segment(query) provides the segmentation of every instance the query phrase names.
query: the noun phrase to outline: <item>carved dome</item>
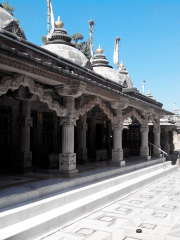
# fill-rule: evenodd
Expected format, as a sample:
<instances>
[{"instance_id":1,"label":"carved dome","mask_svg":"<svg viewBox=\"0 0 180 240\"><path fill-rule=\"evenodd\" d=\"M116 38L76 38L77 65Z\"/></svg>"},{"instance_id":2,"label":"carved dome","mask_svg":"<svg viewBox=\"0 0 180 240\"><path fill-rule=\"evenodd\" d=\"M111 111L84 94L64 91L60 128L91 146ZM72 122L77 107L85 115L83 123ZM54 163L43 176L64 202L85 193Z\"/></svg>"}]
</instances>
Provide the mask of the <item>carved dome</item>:
<instances>
[{"instance_id":1,"label":"carved dome","mask_svg":"<svg viewBox=\"0 0 180 240\"><path fill-rule=\"evenodd\" d=\"M122 77L120 73L119 75L119 72L115 70L109 65L107 64L109 63L105 56L105 55L101 54L103 53L103 50L99 44L99 46L97 50L96 49L97 54L92 61L93 70L97 73L119 84L123 85Z\"/></svg>"},{"instance_id":2,"label":"carved dome","mask_svg":"<svg viewBox=\"0 0 180 240\"><path fill-rule=\"evenodd\" d=\"M57 54L62 57L71 61L81 66L86 67L88 64L88 60L84 54L82 52L75 48L75 46L72 42L71 44L71 37L68 35L66 30L61 27L62 25L63 27L63 23L59 24L60 18L59 18L57 22L55 24L56 28L55 28L53 33L48 36L47 35L48 40L42 47L52 52Z\"/></svg>"},{"instance_id":3,"label":"carved dome","mask_svg":"<svg viewBox=\"0 0 180 240\"><path fill-rule=\"evenodd\" d=\"M78 50L74 47L61 43L51 43L41 46L44 48L59 55L60 56L65 58L81 66L86 66L88 60L82 52Z\"/></svg>"},{"instance_id":4,"label":"carved dome","mask_svg":"<svg viewBox=\"0 0 180 240\"><path fill-rule=\"evenodd\" d=\"M0 8L0 29L4 29L4 30L14 34L19 37L24 38L22 39L26 39L24 32L17 22L13 16L4 9L1 6Z\"/></svg>"}]
</instances>

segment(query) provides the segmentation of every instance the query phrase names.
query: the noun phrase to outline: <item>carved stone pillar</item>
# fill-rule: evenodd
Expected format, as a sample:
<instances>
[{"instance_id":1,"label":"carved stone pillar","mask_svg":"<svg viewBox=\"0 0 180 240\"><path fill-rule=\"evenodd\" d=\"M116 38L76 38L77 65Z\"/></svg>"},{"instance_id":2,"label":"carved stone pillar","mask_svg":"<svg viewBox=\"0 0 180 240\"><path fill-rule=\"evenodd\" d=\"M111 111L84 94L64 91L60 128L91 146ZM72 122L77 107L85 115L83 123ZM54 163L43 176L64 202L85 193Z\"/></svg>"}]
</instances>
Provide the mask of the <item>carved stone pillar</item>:
<instances>
[{"instance_id":1,"label":"carved stone pillar","mask_svg":"<svg viewBox=\"0 0 180 240\"><path fill-rule=\"evenodd\" d=\"M113 124L113 141L112 158L112 163L116 164L117 165L121 165L119 166L125 165L125 161L123 161L123 154L122 143L122 139L123 121L122 111L123 110L119 109L117 111L116 109L117 115L117 123Z\"/></svg>"},{"instance_id":2,"label":"carved stone pillar","mask_svg":"<svg viewBox=\"0 0 180 240\"><path fill-rule=\"evenodd\" d=\"M173 128L170 132L170 154L173 154L174 150L174 146L173 137L173 130L174 132Z\"/></svg>"},{"instance_id":3,"label":"carved stone pillar","mask_svg":"<svg viewBox=\"0 0 180 240\"><path fill-rule=\"evenodd\" d=\"M76 155L74 152L74 126L76 125L75 108L75 98L76 98L80 97L85 90L87 85L88 84L75 80L69 80L69 85L60 85L55 87L57 91L60 96L64 96L63 98L65 107L67 112L66 117L61 118L60 124L62 125L62 152L59 156L59 167L60 171L71 174L73 173L77 173L78 171L76 168Z\"/></svg>"},{"instance_id":4,"label":"carved stone pillar","mask_svg":"<svg viewBox=\"0 0 180 240\"><path fill-rule=\"evenodd\" d=\"M53 149L53 153L58 153L57 142L57 135L58 127L59 127L57 115L55 111L53 113L53 140L52 138L53 144L52 142Z\"/></svg>"},{"instance_id":5,"label":"carved stone pillar","mask_svg":"<svg viewBox=\"0 0 180 240\"><path fill-rule=\"evenodd\" d=\"M40 161L42 153L43 147L42 149L43 143L42 133L43 131L43 116L42 112L38 111L37 114L37 138L36 145L37 143L36 150L36 165L39 166L40 166Z\"/></svg>"},{"instance_id":6,"label":"carved stone pillar","mask_svg":"<svg viewBox=\"0 0 180 240\"><path fill-rule=\"evenodd\" d=\"M114 108L115 114L116 112L117 122L112 126L113 134L113 142L112 157L112 161L111 163L116 165L121 166L125 165L125 161L123 161L123 154L122 143L122 139L123 121L124 121L122 113L122 109L124 109L128 107L129 101L127 98L121 97L120 98L118 103L117 101L109 102L113 110Z\"/></svg>"},{"instance_id":7,"label":"carved stone pillar","mask_svg":"<svg viewBox=\"0 0 180 240\"><path fill-rule=\"evenodd\" d=\"M144 122L146 123L141 124L140 130L141 134L141 143L140 152L140 156L143 157L147 158L149 155L148 139L148 135L149 129L148 122Z\"/></svg>"},{"instance_id":8,"label":"carved stone pillar","mask_svg":"<svg viewBox=\"0 0 180 240\"><path fill-rule=\"evenodd\" d=\"M161 131L160 126L160 120L158 119L156 120L157 124L158 125L154 126L153 130L154 136L154 145L158 147L159 148L161 148L160 143L160 135ZM153 156L158 157L160 157L160 151L156 148L154 146L153 151Z\"/></svg>"},{"instance_id":9,"label":"carved stone pillar","mask_svg":"<svg viewBox=\"0 0 180 240\"><path fill-rule=\"evenodd\" d=\"M164 130L164 151L169 155L170 146L169 141L169 130L171 130L167 127L165 127Z\"/></svg>"},{"instance_id":10,"label":"carved stone pillar","mask_svg":"<svg viewBox=\"0 0 180 240\"><path fill-rule=\"evenodd\" d=\"M86 121L86 113L81 117L80 122L78 125L78 137L79 143L78 147L79 146L77 150L77 158L81 160L87 160L87 156L86 139L87 124Z\"/></svg>"},{"instance_id":11,"label":"carved stone pillar","mask_svg":"<svg viewBox=\"0 0 180 240\"><path fill-rule=\"evenodd\" d=\"M13 106L12 111L12 119L11 123L12 133L12 160L14 163L17 157L18 149L18 127L17 129L18 123L18 116L19 112L18 108L14 108Z\"/></svg>"},{"instance_id":12,"label":"carved stone pillar","mask_svg":"<svg viewBox=\"0 0 180 240\"><path fill-rule=\"evenodd\" d=\"M67 117L62 117L60 123L62 126L62 153L59 154L59 168L62 172L70 174L75 173L79 172L78 171L76 168L76 153L74 153L74 126L76 125L75 110L75 99L72 97L64 97L64 102L67 109Z\"/></svg>"},{"instance_id":13,"label":"carved stone pillar","mask_svg":"<svg viewBox=\"0 0 180 240\"><path fill-rule=\"evenodd\" d=\"M21 101L20 104L20 151L18 161L18 168L19 170L22 169L24 170L30 168L32 165L32 152L30 152L30 127L32 127L33 121L32 123L31 112L31 102L29 101Z\"/></svg>"}]
</instances>

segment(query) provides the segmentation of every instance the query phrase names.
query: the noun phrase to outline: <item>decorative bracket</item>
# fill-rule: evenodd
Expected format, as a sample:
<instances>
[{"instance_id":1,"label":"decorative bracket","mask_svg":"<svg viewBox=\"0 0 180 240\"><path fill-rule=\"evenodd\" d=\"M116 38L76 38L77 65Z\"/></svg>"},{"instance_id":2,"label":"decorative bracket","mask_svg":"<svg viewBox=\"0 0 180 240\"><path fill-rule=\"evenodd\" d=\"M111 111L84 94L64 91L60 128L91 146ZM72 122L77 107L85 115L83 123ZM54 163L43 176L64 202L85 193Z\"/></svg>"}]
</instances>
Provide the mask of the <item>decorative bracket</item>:
<instances>
[{"instance_id":1,"label":"decorative bracket","mask_svg":"<svg viewBox=\"0 0 180 240\"><path fill-rule=\"evenodd\" d=\"M132 116L134 116L140 124L145 124L145 122L146 122L144 118L142 118L142 116L134 109L133 109L128 112L124 114L123 115L123 120L124 120Z\"/></svg>"},{"instance_id":2,"label":"decorative bracket","mask_svg":"<svg viewBox=\"0 0 180 240\"><path fill-rule=\"evenodd\" d=\"M80 114L81 116L89 111L97 104L99 105L99 106L107 116L112 122L112 123L116 121L117 117L113 115L113 114L110 108L108 107L107 106L105 102L104 103L102 99L98 97L94 97L94 98L89 101L89 102L84 104L79 108L76 110L76 119L79 119Z\"/></svg>"},{"instance_id":3,"label":"decorative bracket","mask_svg":"<svg viewBox=\"0 0 180 240\"><path fill-rule=\"evenodd\" d=\"M112 109L124 109L128 107L129 103L129 99L124 98L120 98L120 102L116 101L109 102L111 106Z\"/></svg>"},{"instance_id":4,"label":"decorative bracket","mask_svg":"<svg viewBox=\"0 0 180 240\"><path fill-rule=\"evenodd\" d=\"M59 95L64 96L70 96L76 98L77 98L82 95L83 92L85 91L87 84L79 81L72 81L72 85L61 85L55 86L56 89Z\"/></svg>"}]
</instances>

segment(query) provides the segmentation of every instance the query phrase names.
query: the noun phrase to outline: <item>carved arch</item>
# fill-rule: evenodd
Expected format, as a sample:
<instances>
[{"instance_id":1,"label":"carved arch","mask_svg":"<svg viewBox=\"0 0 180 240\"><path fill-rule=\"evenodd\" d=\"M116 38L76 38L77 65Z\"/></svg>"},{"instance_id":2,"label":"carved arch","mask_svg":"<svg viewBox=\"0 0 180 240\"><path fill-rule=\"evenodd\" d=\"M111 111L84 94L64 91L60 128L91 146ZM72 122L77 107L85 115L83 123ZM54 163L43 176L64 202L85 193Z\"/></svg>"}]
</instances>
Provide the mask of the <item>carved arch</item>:
<instances>
[{"instance_id":1,"label":"carved arch","mask_svg":"<svg viewBox=\"0 0 180 240\"><path fill-rule=\"evenodd\" d=\"M145 124L145 121L138 112L134 109L131 110L127 113L123 115L123 121L129 117L134 116L140 124Z\"/></svg>"},{"instance_id":2,"label":"carved arch","mask_svg":"<svg viewBox=\"0 0 180 240\"><path fill-rule=\"evenodd\" d=\"M43 88L40 84L36 84L33 79L32 79L27 76L25 76L17 74L13 78L9 76L6 76L1 79L0 84L0 96L4 94L6 94L9 89L13 91L18 89L21 86L28 87L32 95L38 96L40 101L47 104L50 110L54 110L56 112L57 116L63 116L65 112L66 109L63 109L57 101L53 100L52 96L48 93L44 93L44 89Z\"/></svg>"},{"instance_id":3,"label":"carved arch","mask_svg":"<svg viewBox=\"0 0 180 240\"><path fill-rule=\"evenodd\" d=\"M94 98L89 101L89 102L84 104L80 107L77 109L76 114L76 120L80 118L78 117L81 116L88 112L89 111L97 104L99 105L99 106L111 121L113 124L116 120L117 122L117 117L113 115L112 111L111 110L102 99L98 97L94 97Z\"/></svg>"}]
</instances>

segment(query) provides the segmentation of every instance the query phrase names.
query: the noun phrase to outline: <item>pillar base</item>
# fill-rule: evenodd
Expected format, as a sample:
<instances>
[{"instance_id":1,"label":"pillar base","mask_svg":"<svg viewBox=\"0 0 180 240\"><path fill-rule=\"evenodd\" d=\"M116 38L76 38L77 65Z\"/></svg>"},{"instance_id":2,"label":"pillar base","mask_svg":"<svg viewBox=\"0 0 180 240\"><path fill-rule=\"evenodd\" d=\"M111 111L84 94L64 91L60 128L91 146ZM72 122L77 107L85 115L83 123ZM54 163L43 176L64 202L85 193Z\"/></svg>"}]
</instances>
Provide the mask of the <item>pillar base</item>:
<instances>
[{"instance_id":1,"label":"pillar base","mask_svg":"<svg viewBox=\"0 0 180 240\"><path fill-rule=\"evenodd\" d=\"M160 154L156 153L152 155L154 156L152 157L162 158L162 154L158 153Z\"/></svg>"},{"instance_id":2,"label":"pillar base","mask_svg":"<svg viewBox=\"0 0 180 240\"><path fill-rule=\"evenodd\" d=\"M113 161L118 161L118 162L123 160L123 149L112 149L112 161L115 162Z\"/></svg>"},{"instance_id":3,"label":"pillar base","mask_svg":"<svg viewBox=\"0 0 180 240\"><path fill-rule=\"evenodd\" d=\"M86 161L87 159L87 148L83 148L81 149L77 149L77 159L80 160Z\"/></svg>"},{"instance_id":4,"label":"pillar base","mask_svg":"<svg viewBox=\"0 0 180 240\"><path fill-rule=\"evenodd\" d=\"M147 160L147 161L151 160L151 156L139 156L140 160Z\"/></svg>"},{"instance_id":5,"label":"pillar base","mask_svg":"<svg viewBox=\"0 0 180 240\"><path fill-rule=\"evenodd\" d=\"M20 152L17 157L17 161L16 162L15 161L14 172L19 173L23 173L30 172L32 169L32 152Z\"/></svg>"},{"instance_id":6,"label":"pillar base","mask_svg":"<svg viewBox=\"0 0 180 240\"><path fill-rule=\"evenodd\" d=\"M126 162L125 164L125 161L121 161L123 160L119 161L110 161L109 160L108 165L122 167L120 166L125 166Z\"/></svg>"},{"instance_id":7,"label":"pillar base","mask_svg":"<svg viewBox=\"0 0 180 240\"><path fill-rule=\"evenodd\" d=\"M69 176L74 176L78 175L78 170L76 169L71 170L67 171L69 170L60 170L59 172L63 174L65 174Z\"/></svg>"},{"instance_id":8,"label":"pillar base","mask_svg":"<svg viewBox=\"0 0 180 240\"><path fill-rule=\"evenodd\" d=\"M140 147L140 156L143 157L148 157L149 155L149 147Z\"/></svg>"},{"instance_id":9,"label":"pillar base","mask_svg":"<svg viewBox=\"0 0 180 240\"><path fill-rule=\"evenodd\" d=\"M60 172L68 174L73 174L78 172L78 170L76 168L76 153L63 153L59 154L59 168Z\"/></svg>"},{"instance_id":10,"label":"pillar base","mask_svg":"<svg viewBox=\"0 0 180 240\"><path fill-rule=\"evenodd\" d=\"M153 152L153 157L160 157L160 150L158 150L158 149L154 147L153 151L154 153ZM159 148L161 148L161 146L159 145L156 146Z\"/></svg>"},{"instance_id":11,"label":"pillar base","mask_svg":"<svg viewBox=\"0 0 180 240\"><path fill-rule=\"evenodd\" d=\"M21 168L27 168L32 167L32 152L20 152L18 156L18 166Z\"/></svg>"},{"instance_id":12,"label":"pillar base","mask_svg":"<svg viewBox=\"0 0 180 240\"><path fill-rule=\"evenodd\" d=\"M52 169L58 169L59 167L59 153L53 154L55 153L51 153L49 156L49 168Z\"/></svg>"}]
</instances>

